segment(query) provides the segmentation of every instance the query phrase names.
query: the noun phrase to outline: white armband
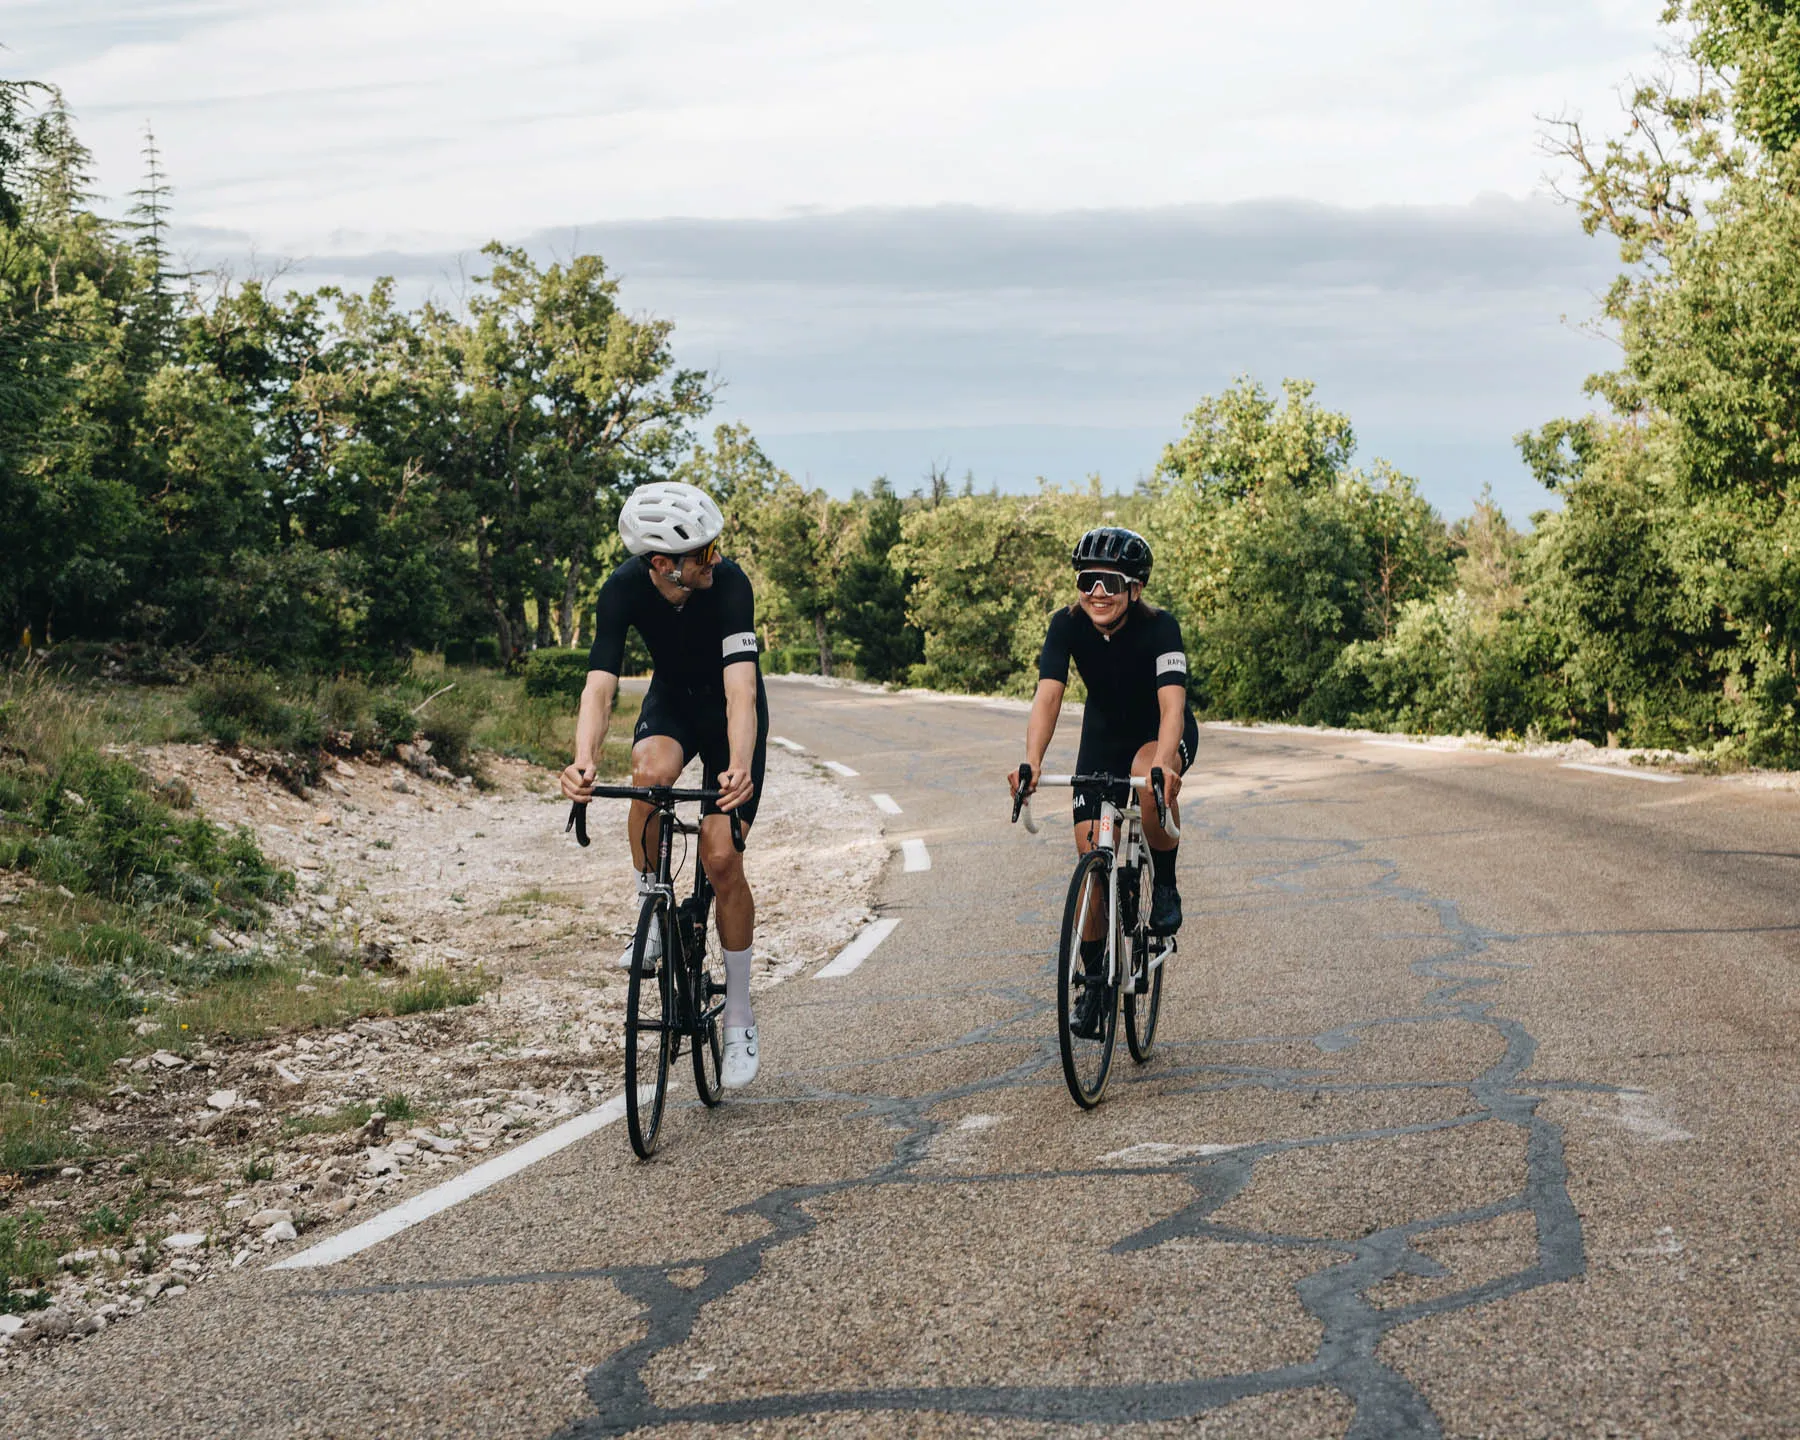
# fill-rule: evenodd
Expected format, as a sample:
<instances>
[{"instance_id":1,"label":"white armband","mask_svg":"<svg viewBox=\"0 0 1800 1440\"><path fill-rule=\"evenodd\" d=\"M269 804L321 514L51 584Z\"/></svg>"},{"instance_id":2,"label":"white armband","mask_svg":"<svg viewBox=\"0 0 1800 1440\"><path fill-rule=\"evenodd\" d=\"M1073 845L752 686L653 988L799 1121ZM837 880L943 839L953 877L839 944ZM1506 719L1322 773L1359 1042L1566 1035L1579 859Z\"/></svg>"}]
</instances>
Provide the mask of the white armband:
<instances>
[{"instance_id":1,"label":"white armband","mask_svg":"<svg viewBox=\"0 0 1800 1440\"><path fill-rule=\"evenodd\" d=\"M1159 678L1169 674L1187 675L1187 660L1184 652L1176 651L1158 655L1156 662L1156 673Z\"/></svg>"},{"instance_id":2,"label":"white armband","mask_svg":"<svg viewBox=\"0 0 1800 1440\"><path fill-rule=\"evenodd\" d=\"M757 640L754 632L743 632L727 636L723 640L723 659L728 660L747 654L753 656L758 652Z\"/></svg>"}]
</instances>

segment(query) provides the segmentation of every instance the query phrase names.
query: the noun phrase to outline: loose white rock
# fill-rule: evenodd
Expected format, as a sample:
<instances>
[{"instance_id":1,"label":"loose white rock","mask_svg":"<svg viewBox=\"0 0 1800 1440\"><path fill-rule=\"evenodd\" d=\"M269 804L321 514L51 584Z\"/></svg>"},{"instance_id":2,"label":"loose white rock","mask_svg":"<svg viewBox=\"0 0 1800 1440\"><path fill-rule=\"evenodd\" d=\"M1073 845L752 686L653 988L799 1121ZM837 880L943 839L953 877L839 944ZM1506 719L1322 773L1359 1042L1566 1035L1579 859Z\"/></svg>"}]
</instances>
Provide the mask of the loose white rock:
<instances>
[{"instance_id":1,"label":"loose white rock","mask_svg":"<svg viewBox=\"0 0 1800 1440\"><path fill-rule=\"evenodd\" d=\"M284 1220L268 1227L262 1234L261 1238L266 1242L273 1244L283 1243L297 1238L297 1232L293 1224L288 1221Z\"/></svg>"},{"instance_id":2,"label":"loose white rock","mask_svg":"<svg viewBox=\"0 0 1800 1440\"><path fill-rule=\"evenodd\" d=\"M165 1237L162 1242L162 1249L174 1251L186 1251L205 1247L207 1236L202 1232L179 1232Z\"/></svg>"},{"instance_id":3,"label":"loose white rock","mask_svg":"<svg viewBox=\"0 0 1800 1440\"><path fill-rule=\"evenodd\" d=\"M22 1317L11 1314L0 1315L0 1337L11 1337L24 1327L26 1322Z\"/></svg>"},{"instance_id":4,"label":"loose white rock","mask_svg":"<svg viewBox=\"0 0 1800 1440\"><path fill-rule=\"evenodd\" d=\"M250 1217L245 1223L247 1229L264 1230L279 1224L292 1222L292 1214L288 1210L271 1208L260 1211Z\"/></svg>"},{"instance_id":5,"label":"loose white rock","mask_svg":"<svg viewBox=\"0 0 1800 1440\"><path fill-rule=\"evenodd\" d=\"M227 1113L237 1106L239 1099L238 1091L226 1089L213 1092L207 1098L207 1105L212 1109L221 1113Z\"/></svg>"},{"instance_id":6,"label":"loose white rock","mask_svg":"<svg viewBox=\"0 0 1800 1440\"><path fill-rule=\"evenodd\" d=\"M149 1058L152 1063L164 1069L172 1069L180 1067L184 1062L181 1057L165 1050L160 1050L153 1053Z\"/></svg>"}]
</instances>

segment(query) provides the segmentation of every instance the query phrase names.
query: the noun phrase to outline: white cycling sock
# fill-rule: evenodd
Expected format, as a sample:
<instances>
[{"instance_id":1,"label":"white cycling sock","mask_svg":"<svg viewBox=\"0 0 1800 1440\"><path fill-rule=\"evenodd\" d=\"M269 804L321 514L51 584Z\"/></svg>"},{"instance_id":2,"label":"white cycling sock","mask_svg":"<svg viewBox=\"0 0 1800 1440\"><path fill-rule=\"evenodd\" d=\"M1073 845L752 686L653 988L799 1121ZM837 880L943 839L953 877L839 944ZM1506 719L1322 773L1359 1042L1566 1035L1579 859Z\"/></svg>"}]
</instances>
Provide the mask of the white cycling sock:
<instances>
[{"instance_id":1,"label":"white cycling sock","mask_svg":"<svg viewBox=\"0 0 1800 1440\"><path fill-rule=\"evenodd\" d=\"M723 1019L727 1027L742 1027L754 1024L754 1015L750 998L750 981L752 966L753 946L738 950L724 949L723 954L726 973L726 996Z\"/></svg>"}]
</instances>

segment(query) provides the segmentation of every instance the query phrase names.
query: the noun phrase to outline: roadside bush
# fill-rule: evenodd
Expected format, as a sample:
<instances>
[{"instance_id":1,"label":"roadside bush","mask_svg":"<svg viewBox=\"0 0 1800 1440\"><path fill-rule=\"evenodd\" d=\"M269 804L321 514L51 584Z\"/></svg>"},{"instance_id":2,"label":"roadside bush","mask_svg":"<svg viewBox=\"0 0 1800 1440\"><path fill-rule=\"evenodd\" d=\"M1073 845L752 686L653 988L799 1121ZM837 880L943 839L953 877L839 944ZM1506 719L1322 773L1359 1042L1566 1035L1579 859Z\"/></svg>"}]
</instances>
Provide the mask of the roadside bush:
<instances>
[{"instance_id":1,"label":"roadside bush","mask_svg":"<svg viewBox=\"0 0 1800 1440\"><path fill-rule=\"evenodd\" d=\"M325 737L325 724L318 710L304 698L286 699L276 678L268 672L245 666L230 665L215 667L191 687L190 704L204 731L222 744L233 746L247 741L269 748L294 751L319 747Z\"/></svg>"},{"instance_id":2,"label":"roadside bush","mask_svg":"<svg viewBox=\"0 0 1800 1440\"><path fill-rule=\"evenodd\" d=\"M540 649L529 656L523 669L523 682L526 696L539 699L561 697L572 704L579 701L586 683L589 658L588 651L576 649Z\"/></svg>"},{"instance_id":3,"label":"roadside bush","mask_svg":"<svg viewBox=\"0 0 1800 1440\"><path fill-rule=\"evenodd\" d=\"M460 775L473 774L475 767L472 744L479 716L477 708L464 700L448 703L438 702L416 719L417 734L432 743L431 756L438 763Z\"/></svg>"}]
</instances>

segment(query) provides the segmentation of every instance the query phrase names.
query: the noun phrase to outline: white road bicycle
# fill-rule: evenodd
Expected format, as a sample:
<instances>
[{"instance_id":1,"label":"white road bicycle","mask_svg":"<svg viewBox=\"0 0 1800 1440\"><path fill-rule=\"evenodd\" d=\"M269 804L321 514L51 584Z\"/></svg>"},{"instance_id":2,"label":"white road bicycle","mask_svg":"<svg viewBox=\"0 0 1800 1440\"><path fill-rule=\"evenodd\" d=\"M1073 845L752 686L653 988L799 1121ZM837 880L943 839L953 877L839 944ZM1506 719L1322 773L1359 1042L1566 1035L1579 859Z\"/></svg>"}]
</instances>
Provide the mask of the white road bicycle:
<instances>
[{"instance_id":1,"label":"white road bicycle","mask_svg":"<svg viewBox=\"0 0 1800 1440\"><path fill-rule=\"evenodd\" d=\"M1113 1057L1122 995L1129 1053L1141 1065L1152 1056L1161 1003L1164 961L1177 950L1175 937L1156 934L1149 928L1153 874L1138 793L1148 789L1166 833L1178 840L1180 832L1168 813L1162 769L1154 768L1148 776L1043 775L1037 785L1101 790L1102 796L1094 847L1078 859L1068 891L1057 953L1058 1036L1064 1076L1073 1099L1084 1109L1094 1108L1105 1094ZM1105 938L1101 967L1090 975L1081 956L1081 939ZM1015 798L1013 818L1037 834L1028 800ZM1122 786L1130 786L1131 800L1122 810L1104 796ZM1099 986L1098 1008L1082 1016L1084 993ZM1030 766L1020 766L1020 796L1031 782Z\"/></svg>"}]
</instances>

